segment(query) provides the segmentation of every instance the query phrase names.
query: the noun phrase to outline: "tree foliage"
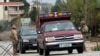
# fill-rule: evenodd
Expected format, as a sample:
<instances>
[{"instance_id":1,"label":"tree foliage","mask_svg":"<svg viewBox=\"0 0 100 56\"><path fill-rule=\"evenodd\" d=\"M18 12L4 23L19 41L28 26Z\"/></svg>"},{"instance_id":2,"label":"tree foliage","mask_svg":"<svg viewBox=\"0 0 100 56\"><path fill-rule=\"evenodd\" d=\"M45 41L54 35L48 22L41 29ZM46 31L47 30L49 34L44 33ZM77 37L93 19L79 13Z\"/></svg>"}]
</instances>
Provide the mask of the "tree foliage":
<instances>
[{"instance_id":1,"label":"tree foliage","mask_svg":"<svg viewBox=\"0 0 100 56\"><path fill-rule=\"evenodd\" d=\"M52 7L51 11L53 12L57 12L61 11L60 6L59 8L59 4L61 4L61 0L56 0L56 2L54 6Z\"/></svg>"},{"instance_id":2,"label":"tree foliage","mask_svg":"<svg viewBox=\"0 0 100 56\"><path fill-rule=\"evenodd\" d=\"M8 21L5 21L1 20L0 23L0 32L2 32L2 31L10 29L10 26Z\"/></svg>"},{"instance_id":3,"label":"tree foliage","mask_svg":"<svg viewBox=\"0 0 100 56\"><path fill-rule=\"evenodd\" d=\"M37 11L36 7L33 7L32 10L31 10L29 15L33 23L35 20L37 15Z\"/></svg>"},{"instance_id":4,"label":"tree foliage","mask_svg":"<svg viewBox=\"0 0 100 56\"><path fill-rule=\"evenodd\" d=\"M76 25L80 23L79 22L84 18L84 5L83 0L67 0L67 2L62 1L62 2L58 5L61 11L63 12L68 11L66 12L71 12L72 16L72 20Z\"/></svg>"},{"instance_id":5,"label":"tree foliage","mask_svg":"<svg viewBox=\"0 0 100 56\"><path fill-rule=\"evenodd\" d=\"M85 8L86 6L85 6L85 2L84 2L85 0L67 0L67 2L61 2L59 5L55 5L55 7L53 7L53 10L55 10L56 11L59 8L59 10L63 12L63 11L71 12L72 13L72 18L71 19L75 23L76 26L79 26L79 24L81 20L84 20L85 19ZM86 0L87 1L87 19L86 20L89 27L91 28L92 32L97 32L98 30L97 30L99 28L98 26L100 26L100 3L99 2L100 2L100 0ZM57 7L56 6L57 6ZM99 9L98 9L99 8ZM96 29L96 30L95 30Z\"/></svg>"}]
</instances>

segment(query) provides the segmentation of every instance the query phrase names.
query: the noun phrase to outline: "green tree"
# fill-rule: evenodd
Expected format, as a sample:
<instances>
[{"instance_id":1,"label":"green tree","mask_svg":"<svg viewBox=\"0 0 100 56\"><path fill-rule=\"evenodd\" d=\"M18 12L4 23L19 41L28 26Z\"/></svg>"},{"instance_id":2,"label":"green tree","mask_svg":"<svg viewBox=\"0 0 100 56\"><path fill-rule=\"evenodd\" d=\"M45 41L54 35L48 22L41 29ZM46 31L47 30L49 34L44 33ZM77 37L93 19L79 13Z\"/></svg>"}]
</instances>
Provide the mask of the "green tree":
<instances>
[{"instance_id":1,"label":"green tree","mask_svg":"<svg viewBox=\"0 0 100 56\"><path fill-rule=\"evenodd\" d=\"M64 2L63 0L63 2L59 4L59 7L63 13L63 11L71 12L72 16L71 20L76 24L74 25L78 26L79 22L84 18L84 7L83 0L67 0L67 2Z\"/></svg>"},{"instance_id":2,"label":"green tree","mask_svg":"<svg viewBox=\"0 0 100 56\"><path fill-rule=\"evenodd\" d=\"M61 5L61 0L56 0L56 3L55 4L51 9L52 12L57 12L61 11L59 5L60 3Z\"/></svg>"},{"instance_id":3,"label":"green tree","mask_svg":"<svg viewBox=\"0 0 100 56\"><path fill-rule=\"evenodd\" d=\"M24 17L30 17L28 15L29 7L29 3L25 0L23 0L24 4L24 8L23 6L24 12Z\"/></svg>"},{"instance_id":4,"label":"green tree","mask_svg":"<svg viewBox=\"0 0 100 56\"><path fill-rule=\"evenodd\" d=\"M85 8L84 0L67 0L67 3L63 2L60 4L59 5L59 9L60 7L61 11L68 11L72 13L72 21L77 25L79 25L80 21L85 19L85 18L84 14L85 15L84 11L85 13L84 6ZM93 32L97 32L98 25L100 21L99 18L100 20L100 14L99 16L100 10L96 9L100 7L100 2L99 4L100 0L87 0L87 20L86 18L87 23L91 29L93 34L95 33ZM95 31L95 29L96 29L96 30Z\"/></svg>"},{"instance_id":5,"label":"green tree","mask_svg":"<svg viewBox=\"0 0 100 56\"><path fill-rule=\"evenodd\" d=\"M37 11L36 7L33 7L32 10L31 10L29 15L33 23L35 20L37 15Z\"/></svg>"}]
</instances>

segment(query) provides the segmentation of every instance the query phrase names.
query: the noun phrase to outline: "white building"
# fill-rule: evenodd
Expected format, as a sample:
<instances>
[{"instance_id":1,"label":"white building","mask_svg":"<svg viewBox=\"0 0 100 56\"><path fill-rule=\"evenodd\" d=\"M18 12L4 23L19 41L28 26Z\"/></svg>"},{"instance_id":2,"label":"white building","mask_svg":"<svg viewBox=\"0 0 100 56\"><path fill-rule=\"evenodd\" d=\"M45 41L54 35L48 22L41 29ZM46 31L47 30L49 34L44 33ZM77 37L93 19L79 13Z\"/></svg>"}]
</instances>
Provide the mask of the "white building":
<instances>
[{"instance_id":1,"label":"white building","mask_svg":"<svg viewBox=\"0 0 100 56\"><path fill-rule=\"evenodd\" d=\"M10 0L0 0L0 20L6 20L11 21L12 19L20 16L23 15L23 11L24 13L23 9L19 8L25 5L23 4L25 3L19 2L10 2Z\"/></svg>"}]
</instances>

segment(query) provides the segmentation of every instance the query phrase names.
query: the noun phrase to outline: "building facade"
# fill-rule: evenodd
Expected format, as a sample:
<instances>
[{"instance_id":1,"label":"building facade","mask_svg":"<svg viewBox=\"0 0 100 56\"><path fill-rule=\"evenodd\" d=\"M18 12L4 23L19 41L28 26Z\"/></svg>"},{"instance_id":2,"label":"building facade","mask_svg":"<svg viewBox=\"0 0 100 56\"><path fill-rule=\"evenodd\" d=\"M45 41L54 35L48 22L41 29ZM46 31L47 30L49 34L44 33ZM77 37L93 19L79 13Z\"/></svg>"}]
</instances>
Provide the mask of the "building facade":
<instances>
[{"instance_id":1,"label":"building facade","mask_svg":"<svg viewBox=\"0 0 100 56\"><path fill-rule=\"evenodd\" d=\"M6 20L10 21L15 18L17 17L21 17L19 16L23 15L24 10L20 7L23 7L24 5L24 3L22 2L10 2L10 0L0 0L0 20Z\"/></svg>"}]
</instances>

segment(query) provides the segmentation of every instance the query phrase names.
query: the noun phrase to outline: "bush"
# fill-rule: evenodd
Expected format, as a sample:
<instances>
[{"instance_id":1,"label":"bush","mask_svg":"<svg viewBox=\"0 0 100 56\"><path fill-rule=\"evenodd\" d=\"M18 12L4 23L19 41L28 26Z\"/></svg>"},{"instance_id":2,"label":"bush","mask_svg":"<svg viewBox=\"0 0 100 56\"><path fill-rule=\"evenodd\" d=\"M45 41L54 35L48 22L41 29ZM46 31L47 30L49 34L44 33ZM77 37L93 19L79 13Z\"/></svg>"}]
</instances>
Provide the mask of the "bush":
<instances>
[{"instance_id":1,"label":"bush","mask_svg":"<svg viewBox=\"0 0 100 56\"><path fill-rule=\"evenodd\" d=\"M93 51L100 51L100 46L94 46L96 47L92 48Z\"/></svg>"},{"instance_id":2,"label":"bush","mask_svg":"<svg viewBox=\"0 0 100 56\"><path fill-rule=\"evenodd\" d=\"M3 40L1 39L0 39L1 42Z\"/></svg>"},{"instance_id":3,"label":"bush","mask_svg":"<svg viewBox=\"0 0 100 56\"><path fill-rule=\"evenodd\" d=\"M7 21L0 21L0 32L4 31L5 30L9 29L10 23Z\"/></svg>"}]
</instances>

